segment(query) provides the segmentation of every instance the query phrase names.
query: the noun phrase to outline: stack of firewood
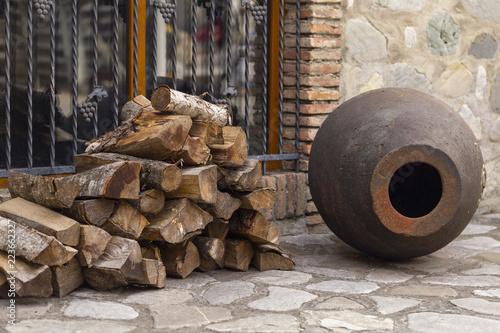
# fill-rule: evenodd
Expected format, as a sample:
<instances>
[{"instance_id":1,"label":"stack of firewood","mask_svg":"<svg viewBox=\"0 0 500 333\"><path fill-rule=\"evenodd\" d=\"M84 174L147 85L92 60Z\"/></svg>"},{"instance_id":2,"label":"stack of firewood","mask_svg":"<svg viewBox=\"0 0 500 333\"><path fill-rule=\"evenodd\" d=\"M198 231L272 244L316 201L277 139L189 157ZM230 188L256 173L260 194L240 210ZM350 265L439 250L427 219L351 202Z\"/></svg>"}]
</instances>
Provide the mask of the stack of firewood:
<instances>
[{"instance_id":1,"label":"stack of firewood","mask_svg":"<svg viewBox=\"0 0 500 333\"><path fill-rule=\"evenodd\" d=\"M11 284L7 277L15 276L15 291L18 296L65 296L85 282L99 291L134 284L140 284L161 288L168 284L166 277L184 278L196 269L206 271L222 268L247 271L250 263L260 270L293 268L294 264L289 253L279 247L280 233L260 212L273 207L275 190L262 188L261 165L257 160L247 159L247 139L241 128L230 126L230 113L226 107L209 103L198 97L181 93L162 86L155 90L150 101L139 95L122 108L122 126L88 144L85 154L73 156L76 174L55 179L11 171L8 179L11 198L0 204L0 267L1 289L4 293Z\"/></svg>"}]
</instances>

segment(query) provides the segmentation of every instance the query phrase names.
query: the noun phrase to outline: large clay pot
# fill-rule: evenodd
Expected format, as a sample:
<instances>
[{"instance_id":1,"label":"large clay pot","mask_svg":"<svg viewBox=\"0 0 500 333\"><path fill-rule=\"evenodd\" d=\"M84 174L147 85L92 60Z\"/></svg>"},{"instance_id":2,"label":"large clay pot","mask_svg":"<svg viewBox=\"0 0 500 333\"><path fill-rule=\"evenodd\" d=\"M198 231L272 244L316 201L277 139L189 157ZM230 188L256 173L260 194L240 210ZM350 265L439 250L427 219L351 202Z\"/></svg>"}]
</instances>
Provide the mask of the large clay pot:
<instances>
[{"instance_id":1,"label":"large clay pot","mask_svg":"<svg viewBox=\"0 0 500 333\"><path fill-rule=\"evenodd\" d=\"M443 247L457 237L468 224L478 205L484 185L483 161L478 143L468 125L450 107L431 96L411 89L385 88L364 93L345 102L329 115L316 136L311 151L309 169L309 182L313 200L326 224L338 237L353 247L370 255L388 259L405 259L429 254Z\"/></svg>"}]
</instances>

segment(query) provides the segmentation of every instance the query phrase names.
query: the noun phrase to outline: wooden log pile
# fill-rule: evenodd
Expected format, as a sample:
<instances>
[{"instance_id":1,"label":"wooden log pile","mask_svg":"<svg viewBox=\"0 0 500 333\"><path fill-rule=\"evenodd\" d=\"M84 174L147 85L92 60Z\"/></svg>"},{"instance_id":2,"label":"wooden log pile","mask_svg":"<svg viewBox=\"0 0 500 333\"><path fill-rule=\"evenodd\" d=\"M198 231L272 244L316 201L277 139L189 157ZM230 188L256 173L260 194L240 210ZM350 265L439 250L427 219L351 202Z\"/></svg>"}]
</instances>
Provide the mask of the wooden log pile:
<instances>
[{"instance_id":1,"label":"wooden log pile","mask_svg":"<svg viewBox=\"0 0 500 333\"><path fill-rule=\"evenodd\" d=\"M279 247L280 233L260 211L273 208L275 191L262 187L261 162L247 158L247 139L241 128L230 126L230 112L224 107L208 103L198 97L184 94L163 86L154 91L151 101L139 95L122 108L122 125L87 145L86 153L74 156L75 174L57 178L42 177L11 171L8 178L10 193L3 193L0 202L0 275L3 294L6 289L6 280L14 270L16 296L47 297L51 295L63 297L84 283L99 291L134 284L162 288L169 284L167 277L186 278L193 270L208 271L224 268L246 272L252 264L259 270L290 269L295 265L289 253Z\"/></svg>"}]
</instances>

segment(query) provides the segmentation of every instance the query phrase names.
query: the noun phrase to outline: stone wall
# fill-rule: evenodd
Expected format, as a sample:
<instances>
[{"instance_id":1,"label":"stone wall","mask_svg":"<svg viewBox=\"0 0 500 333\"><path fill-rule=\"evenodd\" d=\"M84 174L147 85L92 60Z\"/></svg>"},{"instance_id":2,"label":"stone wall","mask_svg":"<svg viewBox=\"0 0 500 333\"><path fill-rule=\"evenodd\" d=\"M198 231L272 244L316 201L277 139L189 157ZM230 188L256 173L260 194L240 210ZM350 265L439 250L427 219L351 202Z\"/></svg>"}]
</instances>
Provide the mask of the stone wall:
<instances>
[{"instance_id":1,"label":"stone wall","mask_svg":"<svg viewBox=\"0 0 500 333\"><path fill-rule=\"evenodd\" d=\"M392 86L417 89L435 96L449 105L467 122L479 141L487 171L487 182L479 212L500 212L500 86L500 0L343 0L342 66L340 80L340 103L360 93L373 89Z\"/></svg>"}]
</instances>

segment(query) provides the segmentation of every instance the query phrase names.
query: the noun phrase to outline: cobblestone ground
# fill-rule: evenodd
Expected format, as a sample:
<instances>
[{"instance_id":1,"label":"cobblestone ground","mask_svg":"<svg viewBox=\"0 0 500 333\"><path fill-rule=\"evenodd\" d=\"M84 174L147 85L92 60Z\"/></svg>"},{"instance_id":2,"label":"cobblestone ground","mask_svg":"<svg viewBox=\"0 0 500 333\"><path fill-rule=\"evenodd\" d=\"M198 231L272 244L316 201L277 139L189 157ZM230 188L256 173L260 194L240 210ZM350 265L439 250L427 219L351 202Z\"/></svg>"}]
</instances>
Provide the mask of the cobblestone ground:
<instances>
[{"instance_id":1,"label":"cobblestone ground","mask_svg":"<svg viewBox=\"0 0 500 333\"><path fill-rule=\"evenodd\" d=\"M184 332L347 332L357 331L380 332L500 332L500 214L485 216L476 216L460 237L443 249L425 257L402 262L386 262L363 255L345 245L332 234L315 234L284 237L282 245L293 252L297 267L292 271L275 271L259 272L253 268L247 273L224 270L207 273L196 272L184 280L169 279L164 290L153 290L134 287L102 292L81 288L64 298L34 299L17 299L17 324L6 326L6 316L2 316L2 325L9 332L161 332L178 330ZM7 301L1 300L2 314L6 311Z\"/></svg>"}]
</instances>

